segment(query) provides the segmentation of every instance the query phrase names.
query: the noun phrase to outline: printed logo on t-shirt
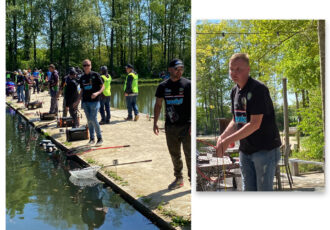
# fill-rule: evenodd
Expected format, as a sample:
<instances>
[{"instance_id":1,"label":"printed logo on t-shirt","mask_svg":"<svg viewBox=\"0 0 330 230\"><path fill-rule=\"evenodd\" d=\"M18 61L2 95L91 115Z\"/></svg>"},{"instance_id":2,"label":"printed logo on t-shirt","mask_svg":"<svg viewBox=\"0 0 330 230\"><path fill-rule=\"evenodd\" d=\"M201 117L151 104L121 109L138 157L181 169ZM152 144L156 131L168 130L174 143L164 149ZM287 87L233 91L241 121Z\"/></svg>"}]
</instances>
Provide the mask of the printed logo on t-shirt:
<instances>
[{"instance_id":1,"label":"printed logo on t-shirt","mask_svg":"<svg viewBox=\"0 0 330 230\"><path fill-rule=\"evenodd\" d=\"M234 111L235 123L243 125L247 123L246 105L247 103L246 97L243 96L238 99L234 106Z\"/></svg>"},{"instance_id":2,"label":"printed logo on t-shirt","mask_svg":"<svg viewBox=\"0 0 330 230\"><path fill-rule=\"evenodd\" d=\"M82 81L83 83L84 90L91 90L92 88L92 82L90 78L90 81L87 83L85 83L85 80Z\"/></svg>"},{"instance_id":3,"label":"printed logo on t-shirt","mask_svg":"<svg viewBox=\"0 0 330 230\"><path fill-rule=\"evenodd\" d=\"M174 123L179 120L179 116L174 107L172 106L168 106L166 109L166 113L171 123Z\"/></svg>"},{"instance_id":4,"label":"printed logo on t-shirt","mask_svg":"<svg viewBox=\"0 0 330 230\"><path fill-rule=\"evenodd\" d=\"M169 105L181 105L183 102L183 98L177 99L179 98L174 98L176 99L166 99L166 103Z\"/></svg>"}]
</instances>

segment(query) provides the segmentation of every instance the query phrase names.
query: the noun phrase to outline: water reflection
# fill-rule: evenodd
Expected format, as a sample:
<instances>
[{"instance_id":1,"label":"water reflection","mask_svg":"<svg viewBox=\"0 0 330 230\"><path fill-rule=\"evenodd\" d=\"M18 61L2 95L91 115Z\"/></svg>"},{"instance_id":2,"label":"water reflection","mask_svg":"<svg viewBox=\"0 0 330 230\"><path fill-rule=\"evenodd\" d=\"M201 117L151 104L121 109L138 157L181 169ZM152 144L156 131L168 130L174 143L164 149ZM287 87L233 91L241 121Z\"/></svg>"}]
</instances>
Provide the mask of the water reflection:
<instances>
[{"instance_id":1,"label":"water reflection","mask_svg":"<svg viewBox=\"0 0 330 230\"><path fill-rule=\"evenodd\" d=\"M139 110L139 112L152 115L153 114L153 110L156 99L155 95L158 84L140 84L139 87L139 94L137 99L137 103ZM111 87L111 106L117 108L122 109L126 109L125 96L124 97L123 85L121 84L112 84ZM163 113L161 113L160 119L163 119Z\"/></svg>"},{"instance_id":2,"label":"water reflection","mask_svg":"<svg viewBox=\"0 0 330 230\"><path fill-rule=\"evenodd\" d=\"M7 110L6 117L6 226L8 230L13 229L77 229L81 230L90 229L157 229L150 221L143 216L123 200L120 196L113 192L109 188L105 188L103 183L99 183L90 187L83 187L72 184L69 180L70 175L68 171L77 167L77 163L67 159L58 151L51 154L45 152L39 146L40 141L44 138L35 132L33 128L27 124L25 120Z\"/></svg>"}]
</instances>

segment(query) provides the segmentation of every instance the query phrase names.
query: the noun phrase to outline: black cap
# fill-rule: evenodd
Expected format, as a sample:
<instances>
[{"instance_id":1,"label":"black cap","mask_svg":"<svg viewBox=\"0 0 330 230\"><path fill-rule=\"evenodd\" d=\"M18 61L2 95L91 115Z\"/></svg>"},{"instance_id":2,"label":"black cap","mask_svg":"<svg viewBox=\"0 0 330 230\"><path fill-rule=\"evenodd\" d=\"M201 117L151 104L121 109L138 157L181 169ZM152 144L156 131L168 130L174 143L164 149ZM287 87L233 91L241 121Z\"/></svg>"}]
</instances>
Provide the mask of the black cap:
<instances>
[{"instance_id":1,"label":"black cap","mask_svg":"<svg viewBox=\"0 0 330 230\"><path fill-rule=\"evenodd\" d=\"M134 66L132 64L128 64L124 67L126 68L130 68L134 69Z\"/></svg>"},{"instance_id":2,"label":"black cap","mask_svg":"<svg viewBox=\"0 0 330 230\"><path fill-rule=\"evenodd\" d=\"M184 67L184 65L182 61L183 60L178 59L174 59L169 63L169 67L171 67L175 68L180 66Z\"/></svg>"},{"instance_id":3,"label":"black cap","mask_svg":"<svg viewBox=\"0 0 330 230\"><path fill-rule=\"evenodd\" d=\"M74 67L71 67L69 70L69 74L72 75L78 74L77 73Z\"/></svg>"},{"instance_id":4,"label":"black cap","mask_svg":"<svg viewBox=\"0 0 330 230\"><path fill-rule=\"evenodd\" d=\"M107 66L101 66L100 70L104 72L107 72Z\"/></svg>"}]
</instances>

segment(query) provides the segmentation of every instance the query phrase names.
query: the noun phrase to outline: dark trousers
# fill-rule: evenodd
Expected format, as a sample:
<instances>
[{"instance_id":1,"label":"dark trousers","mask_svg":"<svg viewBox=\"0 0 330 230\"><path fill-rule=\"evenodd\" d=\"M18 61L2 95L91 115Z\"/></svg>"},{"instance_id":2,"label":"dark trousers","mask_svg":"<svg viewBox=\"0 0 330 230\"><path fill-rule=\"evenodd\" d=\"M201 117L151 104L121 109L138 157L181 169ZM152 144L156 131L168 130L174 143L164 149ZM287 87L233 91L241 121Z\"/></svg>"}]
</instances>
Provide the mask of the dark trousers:
<instances>
[{"instance_id":1,"label":"dark trousers","mask_svg":"<svg viewBox=\"0 0 330 230\"><path fill-rule=\"evenodd\" d=\"M110 107L110 96L103 96L100 100L100 108L101 120L104 122L109 122L111 118ZM106 116L105 114L106 112Z\"/></svg>"},{"instance_id":2,"label":"dark trousers","mask_svg":"<svg viewBox=\"0 0 330 230\"><path fill-rule=\"evenodd\" d=\"M74 106L72 105L74 104L72 104L68 106L69 108L69 113L71 117L72 117L74 121L74 125L73 128L75 128L79 127L78 111L78 105Z\"/></svg>"},{"instance_id":3,"label":"dark trousers","mask_svg":"<svg viewBox=\"0 0 330 230\"><path fill-rule=\"evenodd\" d=\"M68 113L66 102L65 96L63 99L63 105L62 106L63 110L62 114L63 112L63 117L67 117L67 111Z\"/></svg>"},{"instance_id":4,"label":"dark trousers","mask_svg":"<svg viewBox=\"0 0 330 230\"><path fill-rule=\"evenodd\" d=\"M52 89L51 87L50 91L51 99L51 104L49 113L50 113L54 114L58 112L58 101L56 95L57 95L57 91Z\"/></svg>"},{"instance_id":5,"label":"dark trousers","mask_svg":"<svg viewBox=\"0 0 330 230\"><path fill-rule=\"evenodd\" d=\"M190 125L190 124L178 126L172 125L168 125L165 127L166 133L166 137L168 149L169 150L174 168L174 176L177 178L183 178L182 174L183 164L181 157L181 142L182 144L184 153L187 167L189 180L190 180L191 176L191 137L189 133Z\"/></svg>"},{"instance_id":6,"label":"dark trousers","mask_svg":"<svg viewBox=\"0 0 330 230\"><path fill-rule=\"evenodd\" d=\"M24 93L25 91L25 102L26 104L30 103L30 90L28 87L27 89L25 85Z\"/></svg>"},{"instance_id":7,"label":"dark trousers","mask_svg":"<svg viewBox=\"0 0 330 230\"><path fill-rule=\"evenodd\" d=\"M34 79L35 84L33 86L33 92L34 94L36 89L37 89L37 93L39 93L40 89L39 86L39 80L38 79Z\"/></svg>"}]
</instances>

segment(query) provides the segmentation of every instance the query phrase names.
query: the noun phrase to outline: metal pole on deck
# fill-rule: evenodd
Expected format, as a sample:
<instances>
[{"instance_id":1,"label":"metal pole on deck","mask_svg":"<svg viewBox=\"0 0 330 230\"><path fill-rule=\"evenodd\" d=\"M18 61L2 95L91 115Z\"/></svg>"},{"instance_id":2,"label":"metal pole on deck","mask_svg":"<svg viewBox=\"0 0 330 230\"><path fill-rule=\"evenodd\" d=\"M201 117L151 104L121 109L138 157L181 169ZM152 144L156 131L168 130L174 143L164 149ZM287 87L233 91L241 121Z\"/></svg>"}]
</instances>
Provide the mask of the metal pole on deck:
<instances>
[{"instance_id":1,"label":"metal pole on deck","mask_svg":"<svg viewBox=\"0 0 330 230\"><path fill-rule=\"evenodd\" d=\"M283 85L283 105L284 123L285 141L285 147L289 146L289 127L288 110L287 93L287 79L285 78L282 79Z\"/></svg>"}]
</instances>

